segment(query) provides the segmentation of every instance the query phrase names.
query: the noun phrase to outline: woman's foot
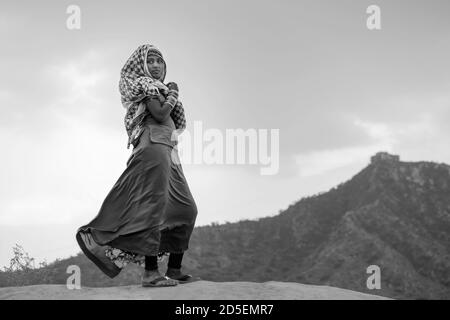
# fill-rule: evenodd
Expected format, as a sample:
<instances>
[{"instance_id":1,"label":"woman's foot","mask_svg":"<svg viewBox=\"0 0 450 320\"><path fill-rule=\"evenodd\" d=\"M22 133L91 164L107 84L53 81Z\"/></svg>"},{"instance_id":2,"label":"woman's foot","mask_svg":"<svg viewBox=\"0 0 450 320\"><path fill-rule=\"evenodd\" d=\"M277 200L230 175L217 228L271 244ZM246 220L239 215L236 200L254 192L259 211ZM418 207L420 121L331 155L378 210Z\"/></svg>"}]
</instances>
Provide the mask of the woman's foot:
<instances>
[{"instance_id":1,"label":"woman's foot","mask_svg":"<svg viewBox=\"0 0 450 320\"><path fill-rule=\"evenodd\" d=\"M201 279L198 277L193 277L192 275L181 272L181 268L174 268L168 267L168 268L165 275L171 279L173 279L179 282L180 283L184 283L196 281Z\"/></svg>"},{"instance_id":2,"label":"woman's foot","mask_svg":"<svg viewBox=\"0 0 450 320\"><path fill-rule=\"evenodd\" d=\"M76 239L80 247L85 255L98 267L107 275L111 278L113 278L118 275L122 270L115 264L106 256L106 252L107 246L101 246L95 242L91 233L79 229L76 234Z\"/></svg>"},{"instance_id":3,"label":"woman's foot","mask_svg":"<svg viewBox=\"0 0 450 320\"><path fill-rule=\"evenodd\" d=\"M161 275L158 270L144 270L144 272L142 276L142 286L145 287L163 287L174 286L178 285L178 281Z\"/></svg>"}]
</instances>

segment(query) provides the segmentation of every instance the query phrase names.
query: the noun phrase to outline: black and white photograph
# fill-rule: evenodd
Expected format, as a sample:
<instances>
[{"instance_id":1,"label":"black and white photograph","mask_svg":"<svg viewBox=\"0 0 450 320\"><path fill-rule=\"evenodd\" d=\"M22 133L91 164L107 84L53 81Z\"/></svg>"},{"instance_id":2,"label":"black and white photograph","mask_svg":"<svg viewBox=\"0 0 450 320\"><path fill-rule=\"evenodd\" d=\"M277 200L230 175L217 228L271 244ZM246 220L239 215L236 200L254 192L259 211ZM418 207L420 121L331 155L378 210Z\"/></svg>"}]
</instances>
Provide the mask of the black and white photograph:
<instances>
[{"instance_id":1,"label":"black and white photograph","mask_svg":"<svg viewBox=\"0 0 450 320\"><path fill-rule=\"evenodd\" d=\"M166 319L233 317L260 319L282 314L280 300L450 300L450 0L284 0L276 1L234 0L152 1L25 0L0 3L0 138L3 149L0 159L0 300L158 300Z\"/></svg>"}]
</instances>

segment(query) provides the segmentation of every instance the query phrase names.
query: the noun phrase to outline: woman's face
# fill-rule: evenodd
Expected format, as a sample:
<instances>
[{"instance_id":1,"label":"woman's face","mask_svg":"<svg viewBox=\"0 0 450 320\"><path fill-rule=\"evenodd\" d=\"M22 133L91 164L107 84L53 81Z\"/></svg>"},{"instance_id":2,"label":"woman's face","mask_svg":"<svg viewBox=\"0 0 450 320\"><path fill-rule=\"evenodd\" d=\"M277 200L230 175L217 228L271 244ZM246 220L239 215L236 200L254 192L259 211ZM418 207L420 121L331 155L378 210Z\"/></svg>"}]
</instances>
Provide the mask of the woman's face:
<instances>
[{"instance_id":1,"label":"woman's face","mask_svg":"<svg viewBox=\"0 0 450 320\"><path fill-rule=\"evenodd\" d=\"M153 78L158 79L162 77L165 65L164 66L164 61L159 57L155 55L150 54L147 58L148 71L149 71Z\"/></svg>"}]
</instances>

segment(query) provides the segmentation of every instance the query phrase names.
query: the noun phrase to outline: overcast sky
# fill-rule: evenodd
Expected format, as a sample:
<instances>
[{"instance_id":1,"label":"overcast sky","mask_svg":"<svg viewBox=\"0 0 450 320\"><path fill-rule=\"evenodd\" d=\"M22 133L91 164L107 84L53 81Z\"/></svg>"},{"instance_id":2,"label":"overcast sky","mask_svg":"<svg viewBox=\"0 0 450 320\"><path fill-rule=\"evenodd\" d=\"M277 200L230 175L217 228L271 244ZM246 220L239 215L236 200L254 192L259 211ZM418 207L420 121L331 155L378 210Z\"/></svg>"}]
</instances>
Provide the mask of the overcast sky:
<instances>
[{"instance_id":1,"label":"overcast sky","mask_svg":"<svg viewBox=\"0 0 450 320\"><path fill-rule=\"evenodd\" d=\"M450 163L450 76L450 4L449 0L417 1L335 1L129 1L28 1L1 3L0 18L1 57L0 62L0 139L3 150L0 160L0 266L8 264L14 243L20 244L39 261L65 257L79 251L74 236L77 228L93 219L107 194L125 168L131 149L126 149L127 136L123 124L124 109L121 105L118 84L120 70L128 57L140 44L151 43L161 48L168 67L166 80L178 82L188 122L186 131L193 130L195 121L202 121L203 130L215 128L225 133L225 129L279 129L279 172L274 175L260 175L260 165L226 165L184 164L183 168L199 210L197 225L274 215L302 197L325 191L355 175L369 163L370 156L380 150L399 154L404 161L424 160ZM74 3L81 8L81 30L68 30L66 8ZM368 30L366 8L374 3L381 8L381 30Z\"/></svg>"}]
</instances>

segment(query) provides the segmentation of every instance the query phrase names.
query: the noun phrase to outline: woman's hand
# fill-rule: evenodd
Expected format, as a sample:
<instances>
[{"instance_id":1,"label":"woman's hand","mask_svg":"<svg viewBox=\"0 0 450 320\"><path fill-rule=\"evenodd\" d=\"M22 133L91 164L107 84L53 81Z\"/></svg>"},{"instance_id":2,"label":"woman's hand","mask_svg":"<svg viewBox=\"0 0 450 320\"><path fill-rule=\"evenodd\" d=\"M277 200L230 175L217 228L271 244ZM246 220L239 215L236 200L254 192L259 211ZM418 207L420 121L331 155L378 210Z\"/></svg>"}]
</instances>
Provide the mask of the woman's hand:
<instances>
[{"instance_id":1,"label":"woman's hand","mask_svg":"<svg viewBox=\"0 0 450 320\"><path fill-rule=\"evenodd\" d=\"M167 85L167 86L169 89L169 91L168 96L172 96L173 97L177 100L178 100L178 94L179 90L178 85L174 82L169 82Z\"/></svg>"},{"instance_id":2,"label":"woman's hand","mask_svg":"<svg viewBox=\"0 0 450 320\"><path fill-rule=\"evenodd\" d=\"M179 91L178 86L175 82L169 82L167 85L167 86L169 89L170 90L174 90L178 92Z\"/></svg>"},{"instance_id":3,"label":"woman's hand","mask_svg":"<svg viewBox=\"0 0 450 320\"><path fill-rule=\"evenodd\" d=\"M166 98L161 94L159 94L158 96L159 102L161 103L161 107L163 105L166 100Z\"/></svg>"},{"instance_id":4,"label":"woman's hand","mask_svg":"<svg viewBox=\"0 0 450 320\"><path fill-rule=\"evenodd\" d=\"M161 102L161 95L157 96L151 96L144 98L144 102L148 111L150 112L151 116L161 123L166 121L170 115L171 109L172 111L172 107L169 103L163 102Z\"/></svg>"}]
</instances>

